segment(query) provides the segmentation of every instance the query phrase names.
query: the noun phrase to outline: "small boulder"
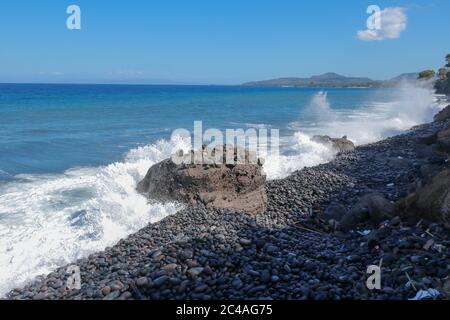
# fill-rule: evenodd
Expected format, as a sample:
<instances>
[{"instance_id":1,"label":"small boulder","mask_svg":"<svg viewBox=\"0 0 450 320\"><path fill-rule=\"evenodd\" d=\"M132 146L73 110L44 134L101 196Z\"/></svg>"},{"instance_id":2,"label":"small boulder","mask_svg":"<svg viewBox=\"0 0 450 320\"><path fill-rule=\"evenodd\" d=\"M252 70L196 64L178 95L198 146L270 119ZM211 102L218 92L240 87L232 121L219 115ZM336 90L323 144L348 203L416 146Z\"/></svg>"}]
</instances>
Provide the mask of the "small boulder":
<instances>
[{"instance_id":1,"label":"small boulder","mask_svg":"<svg viewBox=\"0 0 450 320\"><path fill-rule=\"evenodd\" d=\"M341 138L331 138L330 136L324 135L316 135L311 138L312 141L323 144L329 146L339 152L347 152L355 150L355 146L353 142L347 139L347 135Z\"/></svg>"},{"instance_id":2,"label":"small boulder","mask_svg":"<svg viewBox=\"0 0 450 320\"><path fill-rule=\"evenodd\" d=\"M347 208L344 206L340 204L330 204L326 209L324 213L324 217L327 221L331 220L340 221L345 214L347 213Z\"/></svg>"},{"instance_id":3,"label":"small boulder","mask_svg":"<svg viewBox=\"0 0 450 320\"><path fill-rule=\"evenodd\" d=\"M437 138L437 132L435 131L433 132L428 132L420 135L415 138L418 144L429 146L435 143ZM421 145L420 147L422 147Z\"/></svg>"},{"instance_id":4,"label":"small boulder","mask_svg":"<svg viewBox=\"0 0 450 320\"><path fill-rule=\"evenodd\" d=\"M396 210L402 215L411 220L416 221L423 219L445 223L450 223L450 169L445 169L432 178L433 179L419 191L408 196L397 203Z\"/></svg>"},{"instance_id":5,"label":"small boulder","mask_svg":"<svg viewBox=\"0 0 450 320\"><path fill-rule=\"evenodd\" d=\"M344 215L340 221L340 226L343 231L349 231L356 228L359 223L368 222L374 223L378 223L388 218L392 217L395 208L393 204L386 199L380 194L369 194L364 196L353 206L351 210Z\"/></svg>"},{"instance_id":6,"label":"small boulder","mask_svg":"<svg viewBox=\"0 0 450 320\"><path fill-rule=\"evenodd\" d=\"M437 133L437 143L439 150L444 152L446 153L450 153L450 127L447 128Z\"/></svg>"},{"instance_id":7,"label":"small boulder","mask_svg":"<svg viewBox=\"0 0 450 320\"><path fill-rule=\"evenodd\" d=\"M428 184L433 178L434 177L442 171L442 164L445 161L442 161L442 163L429 163L425 164L420 167L420 175L423 182L423 184Z\"/></svg>"},{"instance_id":8,"label":"small boulder","mask_svg":"<svg viewBox=\"0 0 450 320\"><path fill-rule=\"evenodd\" d=\"M450 105L443 109L437 114L434 116L434 120L437 121L445 121L449 119L450 119Z\"/></svg>"}]
</instances>

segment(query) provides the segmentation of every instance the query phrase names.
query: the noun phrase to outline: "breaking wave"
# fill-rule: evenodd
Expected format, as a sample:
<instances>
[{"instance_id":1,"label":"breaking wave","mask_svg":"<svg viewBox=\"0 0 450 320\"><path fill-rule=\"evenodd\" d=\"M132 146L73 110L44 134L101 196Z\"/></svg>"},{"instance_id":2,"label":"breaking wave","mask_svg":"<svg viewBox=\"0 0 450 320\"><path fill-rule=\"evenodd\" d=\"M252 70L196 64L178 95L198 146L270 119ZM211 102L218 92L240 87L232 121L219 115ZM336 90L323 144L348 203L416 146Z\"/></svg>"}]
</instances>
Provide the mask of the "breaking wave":
<instances>
[{"instance_id":1,"label":"breaking wave","mask_svg":"<svg viewBox=\"0 0 450 320\"><path fill-rule=\"evenodd\" d=\"M186 149L186 142L180 139L176 139L169 141L160 141L154 144L131 150L126 156L124 161L97 168L73 168L61 174L35 174L19 175L12 181L0 185L0 263L0 295L4 295L13 288L31 280L38 275L47 274L58 267L114 244L119 240L140 229L150 222L155 222L179 210L181 205L174 203L148 203L147 199L136 192L136 185L145 175L150 166L170 156L174 150Z\"/></svg>"},{"instance_id":2,"label":"breaking wave","mask_svg":"<svg viewBox=\"0 0 450 320\"><path fill-rule=\"evenodd\" d=\"M280 150L280 158L268 157L264 166L268 179L276 179L283 178L295 171L307 167L313 166L330 161L334 157L336 152L330 148L310 140L313 135L328 135L334 137L346 136L357 145L375 142L387 137L395 135L405 131L416 125L432 121L434 115L449 103L439 102L430 86L421 86L414 82L404 82L400 87L393 91L388 100L384 97L375 97L364 106L356 110L346 111L334 109L328 98L327 92L321 91L314 95L305 110L308 117L308 121L301 119L290 124L290 128L297 132L291 137L285 137L283 143L284 147Z\"/></svg>"}]
</instances>

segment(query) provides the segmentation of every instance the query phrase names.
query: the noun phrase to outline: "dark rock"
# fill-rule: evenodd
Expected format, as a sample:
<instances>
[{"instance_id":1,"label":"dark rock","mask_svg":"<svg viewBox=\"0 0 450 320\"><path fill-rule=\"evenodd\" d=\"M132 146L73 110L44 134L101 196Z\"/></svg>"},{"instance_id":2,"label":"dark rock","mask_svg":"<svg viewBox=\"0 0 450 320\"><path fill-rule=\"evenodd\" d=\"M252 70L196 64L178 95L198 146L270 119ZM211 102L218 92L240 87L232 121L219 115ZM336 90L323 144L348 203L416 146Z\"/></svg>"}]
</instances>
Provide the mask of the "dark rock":
<instances>
[{"instance_id":1,"label":"dark rock","mask_svg":"<svg viewBox=\"0 0 450 320\"><path fill-rule=\"evenodd\" d=\"M208 286L205 284L200 284L194 288L194 291L197 292L202 292L206 290L207 290Z\"/></svg>"},{"instance_id":2,"label":"dark rock","mask_svg":"<svg viewBox=\"0 0 450 320\"><path fill-rule=\"evenodd\" d=\"M111 288L108 286L104 286L106 287L103 287L101 291L104 296L106 296L111 293Z\"/></svg>"},{"instance_id":3,"label":"dark rock","mask_svg":"<svg viewBox=\"0 0 450 320\"><path fill-rule=\"evenodd\" d=\"M124 300L128 299L132 297L132 293L128 291L123 292L120 296L119 299L120 300Z\"/></svg>"},{"instance_id":4,"label":"dark rock","mask_svg":"<svg viewBox=\"0 0 450 320\"><path fill-rule=\"evenodd\" d=\"M252 242L251 240L245 238L241 238L239 241L241 245L245 246L249 246Z\"/></svg>"},{"instance_id":5,"label":"dark rock","mask_svg":"<svg viewBox=\"0 0 450 320\"><path fill-rule=\"evenodd\" d=\"M440 111L439 113L435 115L434 120L437 121L447 121L445 120L450 119L450 105Z\"/></svg>"},{"instance_id":6,"label":"dark rock","mask_svg":"<svg viewBox=\"0 0 450 320\"><path fill-rule=\"evenodd\" d=\"M141 277L136 280L136 285L141 287L144 286L148 285L149 283L149 281L147 277Z\"/></svg>"},{"instance_id":7,"label":"dark rock","mask_svg":"<svg viewBox=\"0 0 450 320\"><path fill-rule=\"evenodd\" d=\"M193 277L196 277L200 275L204 270L204 268L200 267L196 267L192 268L188 270L188 274Z\"/></svg>"},{"instance_id":8,"label":"dark rock","mask_svg":"<svg viewBox=\"0 0 450 320\"><path fill-rule=\"evenodd\" d=\"M391 217L394 212L394 205L387 200L380 194L368 194L360 199L352 208L340 221L340 225L342 230L347 231L356 228L359 223L369 220L374 223L378 223L387 218Z\"/></svg>"},{"instance_id":9,"label":"dark rock","mask_svg":"<svg viewBox=\"0 0 450 320\"><path fill-rule=\"evenodd\" d=\"M119 291L123 289L124 288L124 284L121 282L117 280L118 281L114 281L108 284L108 285L111 289L113 291L119 290L117 291Z\"/></svg>"},{"instance_id":10,"label":"dark rock","mask_svg":"<svg viewBox=\"0 0 450 320\"><path fill-rule=\"evenodd\" d=\"M430 183L435 176L442 171L442 166L437 164L430 164L429 163L422 165L420 168L420 174L422 178L424 183L426 184Z\"/></svg>"},{"instance_id":11,"label":"dark rock","mask_svg":"<svg viewBox=\"0 0 450 320\"><path fill-rule=\"evenodd\" d=\"M270 244L266 246L266 251L269 253L274 253L278 252L279 248L275 246Z\"/></svg>"},{"instance_id":12,"label":"dark rock","mask_svg":"<svg viewBox=\"0 0 450 320\"><path fill-rule=\"evenodd\" d=\"M275 283L279 282L280 280L279 276L275 275L271 276L271 281Z\"/></svg>"},{"instance_id":13,"label":"dark rock","mask_svg":"<svg viewBox=\"0 0 450 320\"><path fill-rule=\"evenodd\" d=\"M327 221L329 220L333 220L340 221L342 218L347 212L347 208L341 204L333 204L329 206L328 206L324 213L324 217Z\"/></svg>"},{"instance_id":14,"label":"dark rock","mask_svg":"<svg viewBox=\"0 0 450 320\"><path fill-rule=\"evenodd\" d=\"M163 201L169 201L173 200L188 203L195 205L202 204L208 207L223 208L232 208L254 214L261 213L266 210L267 198L265 187L265 176L262 171L262 167L260 163L253 164L248 160L252 158L251 153L245 152L245 162L232 165L216 164L205 170L204 164L175 164L171 158L156 164L150 168L146 176L138 185L137 190L152 199ZM234 148L235 158L240 149ZM226 147L224 147L224 160L226 157Z\"/></svg>"},{"instance_id":15,"label":"dark rock","mask_svg":"<svg viewBox=\"0 0 450 320\"><path fill-rule=\"evenodd\" d=\"M437 138L437 144L440 150L447 153L450 153L450 127L446 129L439 132L438 131Z\"/></svg>"},{"instance_id":16,"label":"dark rock","mask_svg":"<svg viewBox=\"0 0 450 320\"><path fill-rule=\"evenodd\" d=\"M260 286L256 286L252 288L247 292L250 294L254 294L254 293L266 290L266 285L258 285Z\"/></svg>"},{"instance_id":17,"label":"dark rock","mask_svg":"<svg viewBox=\"0 0 450 320\"><path fill-rule=\"evenodd\" d=\"M267 270L263 270L261 273L261 275L260 279L262 283L268 283L270 281L271 277L270 271Z\"/></svg>"},{"instance_id":18,"label":"dark rock","mask_svg":"<svg viewBox=\"0 0 450 320\"><path fill-rule=\"evenodd\" d=\"M394 157L396 158L392 158L388 161L388 165L393 168L396 169L402 169L409 166L410 164L411 163L407 160L403 158L399 157Z\"/></svg>"},{"instance_id":19,"label":"dark rock","mask_svg":"<svg viewBox=\"0 0 450 320\"><path fill-rule=\"evenodd\" d=\"M33 296L33 300L43 300L48 298L49 297L49 293L47 292L41 292Z\"/></svg>"},{"instance_id":20,"label":"dark rock","mask_svg":"<svg viewBox=\"0 0 450 320\"><path fill-rule=\"evenodd\" d=\"M103 300L113 300L117 299L120 295L121 294L120 291L116 290L118 291L114 291L110 293L103 298Z\"/></svg>"},{"instance_id":21,"label":"dark rock","mask_svg":"<svg viewBox=\"0 0 450 320\"><path fill-rule=\"evenodd\" d=\"M426 133L417 137L416 140L419 144L427 145L427 146L431 145L435 143L437 138L437 132L432 132L430 133ZM424 146L419 146L422 147Z\"/></svg>"},{"instance_id":22,"label":"dark rock","mask_svg":"<svg viewBox=\"0 0 450 320\"><path fill-rule=\"evenodd\" d=\"M336 151L341 152L347 152L355 150L355 146L353 142L347 139L347 137L345 136L341 138L332 138L326 135L316 135L311 138L312 141L326 145L327 145L335 149Z\"/></svg>"},{"instance_id":23,"label":"dark rock","mask_svg":"<svg viewBox=\"0 0 450 320\"><path fill-rule=\"evenodd\" d=\"M153 284L157 287L161 286L167 282L170 278L168 276L164 275L162 276L161 276L153 280Z\"/></svg>"},{"instance_id":24,"label":"dark rock","mask_svg":"<svg viewBox=\"0 0 450 320\"><path fill-rule=\"evenodd\" d=\"M184 261L184 260L191 259L193 258L194 252L192 250L188 249L185 249L181 251L178 254L179 258Z\"/></svg>"},{"instance_id":25,"label":"dark rock","mask_svg":"<svg viewBox=\"0 0 450 320\"><path fill-rule=\"evenodd\" d=\"M444 170L434 177L430 183L426 185L419 191L398 202L397 207L397 211L404 216L412 220L417 221L423 218L433 221L438 221L446 223L450 222L450 169Z\"/></svg>"}]
</instances>

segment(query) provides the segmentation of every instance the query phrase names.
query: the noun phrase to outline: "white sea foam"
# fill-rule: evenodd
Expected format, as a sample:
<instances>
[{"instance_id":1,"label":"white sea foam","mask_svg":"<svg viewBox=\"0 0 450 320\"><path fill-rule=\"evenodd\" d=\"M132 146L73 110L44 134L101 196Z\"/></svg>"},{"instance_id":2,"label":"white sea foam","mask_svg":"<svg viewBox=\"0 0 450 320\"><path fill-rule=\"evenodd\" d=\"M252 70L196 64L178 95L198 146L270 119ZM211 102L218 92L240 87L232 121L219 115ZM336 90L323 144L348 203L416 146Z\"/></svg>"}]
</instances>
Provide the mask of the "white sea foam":
<instances>
[{"instance_id":1,"label":"white sea foam","mask_svg":"<svg viewBox=\"0 0 450 320\"><path fill-rule=\"evenodd\" d=\"M151 204L135 190L137 182L142 179L151 165L170 156L174 150L189 148L186 142L180 139L169 141L160 141L154 144L131 150L126 157L125 161L114 163L105 167L91 168L77 168L69 170L62 174L34 175L18 175L14 181L0 185L0 272L0 297L14 287L19 286L41 274L47 274L59 266L72 262L95 251L101 250L143 227L150 222L155 222L179 210L181 206L175 203L161 204L155 203Z\"/></svg>"},{"instance_id":2,"label":"white sea foam","mask_svg":"<svg viewBox=\"0 0 450 320\"><path fill-rule=\"evenodd\" d=\"M324 122L320 130L327 134L338 137L346 135L357 144L362 144L374 142L393 135L398 134L416 125L432 121L433 115L444 106L436 102L432 89L426 86L420 86L410 83L405 83L392 93L388 102L378 102L377 99L381 100L381 97L374 97L372 101L368 101L366 106L358 112L348 115L344 115L337 113L334 121L328 122Z\"/></svg>"},{"instance_id":3,"label":"white sea foam","mask_svg":"<svg viewBox=\"0 0 450 320\"><path fill-rule=\"evenodd\" d=\"M374 97L365 107L349 112L334 110L327 96L327 92L321 91L314 95L304 111L309 118L308 125L301 119L290 124L290 128L297 132L291 137L285 137L285 145L279 158L267 157L264 167L268 179L276 179L283 178L297 170L327 162L334 157L336 152L325 146L312 141L310 137L317 134L341 137L345 135L358 145L374 142L393 135L398 134L416 125L432 121L433 115L446 105L436 99L433 91L429 85L419 85L415 82L405 82L396 90L392 91L389 101L386 102L386 97Z\"/></svg>"},{"instance_id":4,"label":"white sea foam","mask_svg":"<svg viewBox=\"0 0 450 320\"><path fill-rule=\"evenodd\" d=\"M301 132L297 132L291 137L286 137L283 142L284 146L282 152L279 156L271 155L270 154L266 157L263 169L269 180L284 178L293 172L300 169L317 165L332 160L335 154L335 151L325 145L312 141L309 136Z\"/></svg>"}]
</instances>

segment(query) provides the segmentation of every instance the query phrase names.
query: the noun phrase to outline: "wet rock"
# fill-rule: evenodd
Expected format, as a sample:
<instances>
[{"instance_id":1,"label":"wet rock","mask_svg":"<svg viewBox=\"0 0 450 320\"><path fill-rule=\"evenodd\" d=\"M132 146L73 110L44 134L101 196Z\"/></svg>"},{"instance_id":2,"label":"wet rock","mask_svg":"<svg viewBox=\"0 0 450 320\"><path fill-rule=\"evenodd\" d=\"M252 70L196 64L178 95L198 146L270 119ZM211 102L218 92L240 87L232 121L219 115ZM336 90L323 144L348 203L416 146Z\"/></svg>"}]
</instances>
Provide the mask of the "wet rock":
<instances>
[{"instance_id":1,"label":"wet rock","mask_svg":"<svg viewBox=\"0 0 450 320\"><path fill-rule=\"evenodd\" d=\"M245 157L242 163L238 162L241 149L233 148L236 163L232 165L226 164L227 148L223 147L224 152L222 164L207 165L201 164L175 164L171 158L156 164L149 169L147 175L138 185L137 190L148 197L160 201L169 201L174 200L196 205L202 204L208 207L223 208L231 208L244 211L253 214L261 213L266 210L267 198L265 187L265 176L262 171L262 166L260 162L250 162L254 157L250 152L243 150ZM203 152L209 153L208 149L204 147Z\"/></svg>"},{"instance_id":2,"label":"wet rock","mask_svg":"<svg viewBox=\"0 0 450 320\"><path fill-rule=\"evenodd\" d=\"M450 119L450 105L443 109L437 114L435 115L434 120L437 121L445 121L449 119Z\"/></svg>"},{"instance_id":3,"label":"wet rock","mask_svg":"<svg viewBox=\"0 0 450 320\"><path fill-rule=\"evenodd\" d=\"M352 151L356 148L353 142L347 139L347 137L345 136L341 138L332 138L326 135L316 135L311 138L312 141L326 145L327 145L333 148L339 152L347 152Z\"/></svg>"}]
</instances>

